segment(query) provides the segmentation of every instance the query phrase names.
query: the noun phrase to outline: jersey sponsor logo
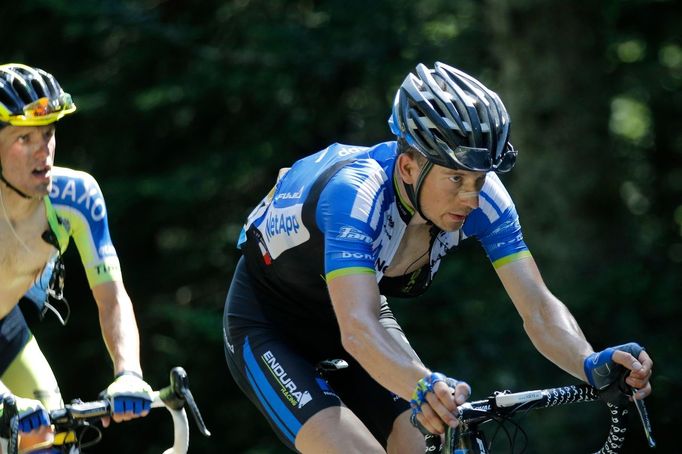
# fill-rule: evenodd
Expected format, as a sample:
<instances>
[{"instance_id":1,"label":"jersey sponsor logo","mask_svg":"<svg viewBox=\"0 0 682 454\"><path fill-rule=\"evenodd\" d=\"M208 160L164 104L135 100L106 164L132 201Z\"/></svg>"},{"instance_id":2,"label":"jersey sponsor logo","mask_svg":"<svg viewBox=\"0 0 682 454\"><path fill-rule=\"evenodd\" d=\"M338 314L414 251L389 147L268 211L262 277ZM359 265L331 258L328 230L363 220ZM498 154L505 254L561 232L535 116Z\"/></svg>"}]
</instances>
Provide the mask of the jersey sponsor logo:
<instances>
[{"instance_id":1,"label":"jersey sponsor logo","mask_svg":"<svg viewBox=\"0 0 682 454\"><path fill-rule=\"evenodd\" d=\"M338 397L338 396L332 389L329 385L326 380L320 377L316 377L315 379L323 393L328 396Z\"/></svg>"},{"instance_id":2,"label":"jersey sponsor logo","mask_svg":"<svg viewBox=\"0 0 682 454\"><path fill-rule=\"evenodd\" d=\"M364 147L350 146L342 146L337 152L337 156L341 157L343 158L357 153L368 149ZM319 154L318 158L314 161L316 164L322 162L332 147L328 147L323 151Z\"/></svg>"},{"instance_id":3,"label":"jersey sponsor logo","mask_svg":"<svg viewBox=\"0 0 682 454\"><path fill-rule=\"evenodd\" d=\"M343 259L350 259L365 260L374 261L374 258L372 254L366 253L355 252L347 251L342 251L340 254L340 258Z\"/></svg>"},{"instance_id":4,"label":"jersey sponsor logo","mask_svg":"<svg viewBox=\"0 0 682 454\"><path fill-rule=\"evenodd\" d=\"M343 147L337 152L338 156L344 157L355 154L364 150L366 150L367 149L363 147L349 146L345 146L347 147Z\"/></svg>"},{"instance_id":5,"label":"jersey sponsor logo","mask_svg":"<svg viewBox=\"0 0 682 454\"><path fill-rule=\"evenodd\" d=\"M299 389L292 379L288 376L285 370L277 360L274 354L269 349L261 357L263 361L281 386L281 392L290 404L300 409L313 399L308 390L300 391Z\"/></svg>"},{"instance_id":6,"label":"jersey sponsor logo","mask_svg":"<svg viewBox=\"0 0 682 454\"><path fill-rule=\"evenodd\" d=\"M84 184L78 184L75 179L69 178L61 189L56 183L52 187L50 195L51 198L65 201L69 200L83 208L85 212L89 212L91 219L95 221L102 221L106 216L106 209L103 197L95 186Z\"/></svg>"},{"instance_id":7,"label":"jersey sponsor logo","mask_svg":"<svg viewBox=\"0 0 682 454\"><path fill-rule=\"evenodd\" d=\"M97 275L103 275L101 274L111 275L120 271L120 267L118 266L114 266L106 264L100 264L95 267L95 272L96 270Z\"/></svg>"},{"instance_id":8,"label":"jersey sponsor logo","mask_svg":"<svg viewBox=\"0 0 682 454\"><path fill-rule=\"evenodd\" d=\"M386 260L382 260L382 259L378 257L375 263L375 270L381 273L384 273L388 267Z\"/></svg>"},{"instance_id":9,"label":"jersey sponsor logo","mask_svg":"<svg viewBox=\"0 0 682 454\"><path fill-rule=\"evenodd\" d=\"M292 233L298 233L300 227L300 223L297 215L288 215L275 213L268 216L266 220L266 226L265 231L267 235L268 239L281 234L285 234L290 237Z\"/></svg>"},{"instance_id":10,"label":"jersey sponsor logo","mask_svg":"<svg viewBox=\"0 0 682 454\"><path fill-rule=\"evenodd\" d=\"M358 240L370 244L373 242L373 239L368 235L356 228L349 226L345 226L340 229L339 235L338 233L337 238L343 239L354 240Z\"/></svg>"},{"instance_id":11,"label":"jersey sponsor logo","mask_svg":"<svg viewBox=\"0 0 682 454\"><path fill-rule=\"evenodd\" d=\"M299 199L302 197L304 186L301 186L300 190L292 193L288 192L278 194L274 197L274 201L284 200L291 199Z\"/></svg>"},{"instance_id":12,"label":"jersey sponsor logo","mask_svg":"<svg viewBox=\"0 0 682 454\"><path fill-rule=\"evenodd\" d=\"M291 206L279 208L270 205L262 220L256 224L256 228L261 234L262 238L262 242L259 246L263 255L266 260L276 260L280 254L309 240L310 238L310 233L302 221L302 212L303 204L296 204ZM269 258L265 258L267 253Z\"/></svg>"}]
</instances>

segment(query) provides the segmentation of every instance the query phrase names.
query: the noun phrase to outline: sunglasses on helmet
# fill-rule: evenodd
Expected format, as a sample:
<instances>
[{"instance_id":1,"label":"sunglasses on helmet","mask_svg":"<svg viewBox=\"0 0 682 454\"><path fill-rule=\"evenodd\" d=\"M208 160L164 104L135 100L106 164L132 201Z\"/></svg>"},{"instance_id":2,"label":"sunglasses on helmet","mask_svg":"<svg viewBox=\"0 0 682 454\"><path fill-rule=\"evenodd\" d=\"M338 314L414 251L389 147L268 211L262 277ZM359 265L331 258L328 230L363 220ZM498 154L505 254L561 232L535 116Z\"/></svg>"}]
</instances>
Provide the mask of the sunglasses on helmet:
<instances>
[{"instance_id":1,"label":"sunglasses on helmet","mask_svg":"<svg viewBox=\"0 0 682 454\"><path fill-rule=\"evenodd\" d=\"M447 153L456 165L466 170L484 172L493 171L501 173L505 173L510 171L514 167L518 153L511 144L507 144L506 149L498 159L494 162L488 149L471 147L459 146L454 149L447 149Z\"/></svg>"},{"instance_id":2,"label":"sunglasses on helmet","mask_svg":"<svg viewBox=\"0 0 682 454\"><path fill-rule=\"evenodd\" d=\"M50 124L71 113L76 110L76 106L68 93L63 93L56 98L43 97L24 106L22 114L13 114L4 104L0 102L0 122L7 123L16 126L38 126Z\"/></svg>"}]
</instances>

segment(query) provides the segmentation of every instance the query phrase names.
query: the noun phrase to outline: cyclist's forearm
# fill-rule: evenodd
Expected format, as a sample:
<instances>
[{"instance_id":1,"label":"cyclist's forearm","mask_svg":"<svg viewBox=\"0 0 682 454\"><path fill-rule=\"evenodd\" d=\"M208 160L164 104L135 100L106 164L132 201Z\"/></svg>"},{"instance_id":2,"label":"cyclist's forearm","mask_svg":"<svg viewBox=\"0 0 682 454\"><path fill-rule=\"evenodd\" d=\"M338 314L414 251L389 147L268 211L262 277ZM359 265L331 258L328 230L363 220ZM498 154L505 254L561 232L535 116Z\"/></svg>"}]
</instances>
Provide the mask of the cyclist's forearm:
<instances>
[{"instance_id":1,"label":"cyclist's forearm","mask_svg":"<svg viewBox=\"0 0 682 454\"><path fill-rule=\"evenodd\" d=\"M343 346L377 382L392 392L407 400L411 398L418 380L431 372L422 364L407 342L393 337L379 321L379 296L373 276L350 276L337 278L329 283L329 288L339 324ZM367 280L366 285L362 285L362 280Z\"/></svg>"},{"instance_id":2,"label":"cyclist's forearm","mask_svg":"<svg viewBox=\"0 0 682 454\"><path fill-rule=\"evenodd\" d=\"M576 321L564 304L560 301L548 290L532 257L508 263L496 270L506 290L523 320L525 330L536 348L548 359L567 372L581 380L585 380L582 364L584 359L592 350Z\"/></svg>"},{"instance_id":3,"label":"cyclist's forearm","mask_svg":"<svg viewBox=\"0 0 682 454\"><path fill-rule=\"evenodd\" d=\"M139 357L139 334L133 308L132 303L122 283L110 282L93 287L93 294L98 305L100 326L102 331L102 335L112 360L115 374L123 370L130 370L142 373Z\"/></svg>"},{"instance_id":4,"label":"cyclist's forearm","mask_svg":"<svg viewBox=\"0 0 682 454\"><path fill-rule=\"evenodd\" d=\"M524 327L530 339L539 352L562 369L581 380L586 381L583 369L583 359L593 351L579 326L564 304L550 294L540 306L540 310L536 314L524 318Z\"/></svg>"},{"instance_id":5,"label":"cyclist's forearm","mask_svg":"<svg viewBox=\"0 0 682 454\"><path fill-rule=\"evenodd\" d=\"M344 347L378 383L402 398L409 401L411 398L418 380L430 374L430 370L425 367L416 357L409 354L398 341L391 336L381 324L371 324L359 325L342 337Z\"/></svg>"}]
</instances>

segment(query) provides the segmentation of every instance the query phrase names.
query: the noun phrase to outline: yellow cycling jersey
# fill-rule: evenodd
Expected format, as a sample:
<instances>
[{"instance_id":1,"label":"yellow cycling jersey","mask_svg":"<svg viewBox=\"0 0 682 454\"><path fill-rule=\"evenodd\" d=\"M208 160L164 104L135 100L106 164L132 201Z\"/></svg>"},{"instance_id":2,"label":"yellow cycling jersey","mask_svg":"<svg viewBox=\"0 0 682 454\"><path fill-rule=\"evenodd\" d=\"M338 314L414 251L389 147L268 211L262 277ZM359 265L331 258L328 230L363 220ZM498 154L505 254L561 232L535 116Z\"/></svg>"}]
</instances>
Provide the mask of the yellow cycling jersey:
<instances>
[{"instance_id":1,"label":"yellow cycling jersey","mask_svg":"<svg viewBox=\"0 0 682 454\"><path fill-rule=\"evenodd\" d=\"M109 233L106 205L101 191L95 179L86 172L60 167L53 167L53 184L49 195L44 198L45 207L49 225L59 245L60 253L64 253L72 237L76 245L91 288L105 282L122 280L119 261ZM55 254L52 261L47 265L42 275L25 296L38 304L45 301L48 286L58 254Z\"/></svg>"}]
</instances>

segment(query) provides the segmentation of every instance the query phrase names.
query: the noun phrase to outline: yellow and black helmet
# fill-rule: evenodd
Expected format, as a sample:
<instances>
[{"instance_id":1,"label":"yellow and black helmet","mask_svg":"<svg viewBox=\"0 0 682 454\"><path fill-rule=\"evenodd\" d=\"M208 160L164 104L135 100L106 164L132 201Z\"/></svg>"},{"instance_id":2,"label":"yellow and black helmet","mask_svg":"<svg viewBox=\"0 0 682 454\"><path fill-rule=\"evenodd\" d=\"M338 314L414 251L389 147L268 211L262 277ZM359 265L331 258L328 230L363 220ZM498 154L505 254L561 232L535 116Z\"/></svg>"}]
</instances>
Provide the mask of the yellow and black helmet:
<instances>
[{"instance_id":1,"label":"yellow and black helmet","mask_svg":"<svg viewBox=\"0 0 682 454\"><path fill-rule=\"evenodd\" d=\"M17 126L37 126L50 124L75 111L76 107L68 93L64 92L55 78L50 74L40 69L17 63L0 65L0 128L9 124Z\"/></svg>"}]
</instances>

